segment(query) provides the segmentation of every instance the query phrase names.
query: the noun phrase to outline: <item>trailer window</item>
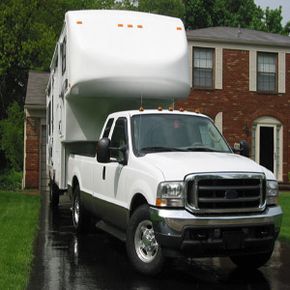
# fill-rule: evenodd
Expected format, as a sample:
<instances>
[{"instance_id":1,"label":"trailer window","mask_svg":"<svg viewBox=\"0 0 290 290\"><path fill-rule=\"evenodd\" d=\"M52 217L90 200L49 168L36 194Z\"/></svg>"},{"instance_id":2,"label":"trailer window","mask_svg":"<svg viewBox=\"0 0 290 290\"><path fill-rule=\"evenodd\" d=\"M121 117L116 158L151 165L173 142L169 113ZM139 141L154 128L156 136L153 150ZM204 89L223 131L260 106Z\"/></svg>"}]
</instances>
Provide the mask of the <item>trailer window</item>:
<instances>
[{"instance_id":1,"label":"trailer window","mask_svg":"<svg viewBox=\"0 0 290 290\"><path fill-rule=\"evenodd\" d=\"M66 39L65 37L61 45L61 52L62 68L62 74L64 74L66 70Z\"/></svg>"}]
</instances>

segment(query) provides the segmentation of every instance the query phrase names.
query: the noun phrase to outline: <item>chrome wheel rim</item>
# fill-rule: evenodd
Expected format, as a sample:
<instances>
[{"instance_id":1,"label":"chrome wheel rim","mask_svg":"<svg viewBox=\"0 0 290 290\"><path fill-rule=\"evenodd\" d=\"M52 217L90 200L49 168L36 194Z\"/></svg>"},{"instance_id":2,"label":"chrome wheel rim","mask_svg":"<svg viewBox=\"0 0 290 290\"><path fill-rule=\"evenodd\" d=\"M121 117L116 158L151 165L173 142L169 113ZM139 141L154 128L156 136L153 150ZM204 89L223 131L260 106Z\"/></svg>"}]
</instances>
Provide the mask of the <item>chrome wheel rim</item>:
<instances>
[{"instance_id":1,"label":"chrome wheel rim","mask_svg":"<svg viewBox=\"0 0 290 290\"><path fill-rule=\"evenodd\" d=\"M152 222L148 220L143 220L145 221L140 222L135 232L134 242L135 248L135 250L140 260L141 260L146 263L148 263L152 262L155 258L159 250L159 246L156 240L154 230L152 224Z\"/></svg>"},{"instance_id":2,"label":"chrome wheel rim","mask_svg":"<svg viewBox=\"0 0 290 290\"><path fill-rule=\"evenodd\" d=\"M76 225L79 223L79 219L80 209L79 200L76 196L75 198L74 205L73 210L74 208L73 213L74 221Z\"/></svg>"}]
</instances>

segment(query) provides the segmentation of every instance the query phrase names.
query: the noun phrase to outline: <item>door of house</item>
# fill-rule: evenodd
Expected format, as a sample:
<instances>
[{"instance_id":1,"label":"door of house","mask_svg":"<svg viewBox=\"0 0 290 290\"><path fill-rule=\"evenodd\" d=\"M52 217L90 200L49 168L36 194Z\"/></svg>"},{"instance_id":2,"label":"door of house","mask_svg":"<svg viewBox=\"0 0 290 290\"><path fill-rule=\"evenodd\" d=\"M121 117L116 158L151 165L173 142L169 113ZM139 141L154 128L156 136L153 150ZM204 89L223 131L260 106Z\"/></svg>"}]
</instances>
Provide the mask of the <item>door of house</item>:
<instances>
[{"instance_id":1,"label":"door of house","mask_svg":"<svg viewBox=\"0 0 290 290\"><path fill-rule=\"evenodd\" d=\"M254 121L253 126L253 136L252 134L253 142L253 159L258 163L272 171L278 180L282 180L283 175L282 171L283 157L283 145L282 124L276 119L272 117L265 116L259 118Z\"/></svg>"},{"instance_id":2,"label":"door of house","mask_svg":"<svg viewBox=\"0 0 290 290\"><path fill-rule=\"evenodd\" d=\"M260 126L259 135L260 143L259 148L260 146L259 158L260 164L268 169L273 172L275 171L275 160L276 154L275 149L276 147L274 143L275 143L275 138L274 136L276 131L274 126Z\"/></svg>"}]
</instances>

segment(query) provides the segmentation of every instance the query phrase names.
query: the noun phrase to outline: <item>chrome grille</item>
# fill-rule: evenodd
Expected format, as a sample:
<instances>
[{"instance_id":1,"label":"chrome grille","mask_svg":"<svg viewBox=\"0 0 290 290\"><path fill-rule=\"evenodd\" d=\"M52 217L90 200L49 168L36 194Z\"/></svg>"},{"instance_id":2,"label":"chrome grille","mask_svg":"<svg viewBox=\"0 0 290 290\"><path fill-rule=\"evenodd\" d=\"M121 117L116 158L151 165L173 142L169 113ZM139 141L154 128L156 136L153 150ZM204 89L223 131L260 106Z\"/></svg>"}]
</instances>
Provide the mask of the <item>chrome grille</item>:
<instances>
[{"instance_id":1,"label":"chrome grille","mask_svg":"<svg viewBox=\"0 0 290 290\"><path fill-rule=\"evenodd\" d=\"M186 178L187 186L187 206L189 210L198 213L223 213L246 212L255 212L264 210L265 206L265 177L263 174L241 173L223 173L219 174L207 174L191 175Z\"/></svg>"}]
</instances>

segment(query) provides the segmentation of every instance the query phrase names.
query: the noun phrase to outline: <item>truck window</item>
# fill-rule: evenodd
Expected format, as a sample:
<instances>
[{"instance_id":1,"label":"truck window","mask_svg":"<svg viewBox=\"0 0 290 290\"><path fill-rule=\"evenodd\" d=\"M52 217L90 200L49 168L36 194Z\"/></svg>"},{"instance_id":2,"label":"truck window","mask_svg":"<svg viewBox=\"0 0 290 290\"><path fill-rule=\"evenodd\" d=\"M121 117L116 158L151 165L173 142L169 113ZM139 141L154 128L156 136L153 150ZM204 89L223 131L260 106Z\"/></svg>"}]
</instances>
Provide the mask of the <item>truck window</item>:
<instances>
[{"instance_id":1,"label":"truck window","mask_svg":"<svg viewBox=\"0 0 290 290\"><path fill-rule=\"evenodd\" d=\"M149 114L147 115L137 115L132 117L133 141L133 150L137 156L148 153L171 151L177 151L228 152L232 152L220 133L209 119L202 117L190 115L160 114Z\"/></svg>"},{"instance_id":2,"label":"truck window","mask_svg":"<svg viewBox=\"0 0 290 290\"><path fill-rule=\"evenodd\" d=\"M127 145L127 119L122 117L117 120L115 125L111 140L111 147L118 148ZM120 151L116 150L112 150L111 152L111 156L112 158L116 158L118 161L121 157L122 158Z\"/></svg>"},{"instance_id":3,"label":"truck window","mask_svg":"<svg viewBox=\"0 0 290 290\"><path fill-rule=\"evenodd\" d=\"M104 132L102 137L108 137L113 123L114 119L112 118L108 120L106 125L105 128Z\"/></svg>"}]
</instances>

